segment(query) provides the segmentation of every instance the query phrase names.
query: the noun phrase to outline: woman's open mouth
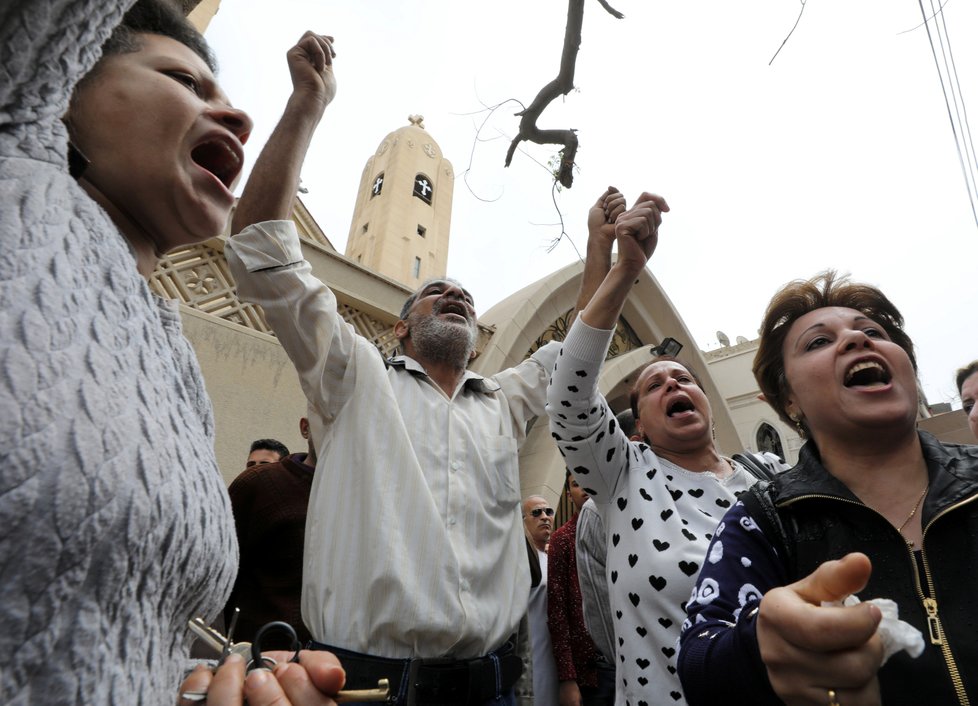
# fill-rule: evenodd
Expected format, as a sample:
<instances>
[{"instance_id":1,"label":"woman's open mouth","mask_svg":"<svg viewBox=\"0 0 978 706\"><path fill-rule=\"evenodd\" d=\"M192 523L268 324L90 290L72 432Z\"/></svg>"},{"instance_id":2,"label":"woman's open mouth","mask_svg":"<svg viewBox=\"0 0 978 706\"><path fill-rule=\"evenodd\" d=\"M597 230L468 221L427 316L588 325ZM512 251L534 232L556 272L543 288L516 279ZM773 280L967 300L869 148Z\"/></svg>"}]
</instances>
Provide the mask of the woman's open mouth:
<instances>
[{"instance_id":1,"label":"woman's open mouth","mask_svg":"<svg viewBox=\"0 0 978 706\"><path fill-rule=\"evenodd\" d=\"M847 370L844 381L844 386L851 388L855 387L866 388L882 387L888 385L891 380L891 375L884 365L876 361L865 360L856 363Z\"/></svg>"},{"instance_id":2,"label":"woman's open mouth","mask_svg":"<svg viewBox=\"0 0 978 706\"><path fill-rule=\"evenodd\" d=\"M243 166L243 154L241 148L233 139L222 136L213 136L191 149L190 157L199 166L213 175L230 191Z\"/></svg>"},{"instance_id":3,"label":"woman's open mouth","mask_svg":"<svg viewBox=\"0 0 978 706\"><path fill-rule=\"evenodd\" d=\"M686 413L691 413L695 411L695 407L689 399L685 398L679 398L670 403L667 408L666 413L669 418Z\"/></svg>"}]
</instances>

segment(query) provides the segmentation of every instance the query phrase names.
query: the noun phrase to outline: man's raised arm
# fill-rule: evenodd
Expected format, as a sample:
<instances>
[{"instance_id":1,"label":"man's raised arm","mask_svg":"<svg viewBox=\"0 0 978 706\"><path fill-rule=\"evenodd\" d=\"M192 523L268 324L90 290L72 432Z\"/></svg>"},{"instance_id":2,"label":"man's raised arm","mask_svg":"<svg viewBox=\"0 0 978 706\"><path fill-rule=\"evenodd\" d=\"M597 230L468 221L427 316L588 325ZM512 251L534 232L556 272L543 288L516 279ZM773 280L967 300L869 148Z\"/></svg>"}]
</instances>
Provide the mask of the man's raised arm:
<instances>
[{"instance_id":1,"label":"man's raised arm","mask_svg":"<svg viewBox=\"0 0 978 706\"><path fill-rule=\"evenodd\" d=\"M336 94L336 82L333 70L333 38L307 31L293 48L288 51L287 59L293 85L293 90L283 114L269 139L263 148L247 182L232 219L232 233L238 233L249 225L263 221L289 219L299 184L301 168L313 136L326 107Z\"/></svg>"},{"instance_id":2,"label":"man's raised arm","mask_svg":"<svg viewBox=\"0 0 978 706\"><path fill-rule=\"evenodd\" d=\"M307 31L286 56L294 88L281 118L257 160L232 219L232 237L227 241L225 253L241 299L261 306L267 320L297 370L304 391L313 409L323 418L330 416L347 400L350 381L344 382L342 372L356 348L356 335L337 313L335 296L313 273L304 257L294 224L290 220L301 169L314 133L325 109L335 94L332 38Z\"/></svg>"}]
</instances>

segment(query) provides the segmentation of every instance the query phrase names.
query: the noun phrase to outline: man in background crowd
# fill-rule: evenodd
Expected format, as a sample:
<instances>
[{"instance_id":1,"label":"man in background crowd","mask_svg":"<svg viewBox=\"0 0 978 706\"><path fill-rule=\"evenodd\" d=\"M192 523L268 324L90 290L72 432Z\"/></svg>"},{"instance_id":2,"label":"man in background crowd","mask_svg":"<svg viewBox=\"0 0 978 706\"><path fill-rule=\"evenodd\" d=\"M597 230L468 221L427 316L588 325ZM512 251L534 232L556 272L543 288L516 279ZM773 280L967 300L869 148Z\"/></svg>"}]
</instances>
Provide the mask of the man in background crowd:
<instances>
[{"instance_id":1,"label":"man in background crowd","mask_svg":"<svg viewBox=\"0 0 978 706\"><path fill-rule=\"evenodd\" d=\"M548 566L547 549L553 529L554 510L543 497L535 495L525 499L523 505L523 520L526 534L533 550L530 555L531 574L535 575L532 564L534 558L540 565L540 582L532 581L528 604L528 616L532 672L533 701L535 706L557 706L559 700L557 672L547 624L547 602Z\"/></svg>"},{"instance_id":2,"label":"man in background crowd","mask_svg":"<svg viewBox=\"0 0 978 706\"><path fill-rule=\"evenodd\" d=\"M607 541L602 519L589 497L581 507L576 526L576 560L585 626L603 660L599 665L599 679L610 679L614 685L615 653L614 633L608 591L606 563ZM632 440L638 439L634 417L630 409L615 416L622 430Z\"/></svg>"},{"instance_id":3,"label":"man in background crowd","mask_svg":"<svg viewBox=\"0 0 978 706\"><path fill-rule=\"evenodd\" d=\"M579 582L575 547L578 521L582 507L588 499L588 495L568 472L566 480L566 491L576 509L574 515L551 535L548 553L547 588L548 624L559 684L560 706L612 706L615 695L614 669L611 661L606 661L598 651L586 627Z\"/></svg>"},{"instance_id":4,"label":"man in background crowd","mask_svg":"<svg viewBox=\"0 0 978 706\"><path fill-rule=\"evenodd\" d=\"M257 465L275 463L289 455L289 450L285 445L273 438L255 440L251 445L245 468L247 469Z\"/></svg>"},{"instance_id":5,"label":"man in background crowd","mask_svg":"<svg viewBox=\"0 0 978 706\"><path fill-rule=\"evenodd\" d=\"M239 571L225 610L225 624L229 624L234 608L240 609L234 637L235 641L252 641L257 630L270 621L284 621L295 627L298 638L305 644L311 637L301 618L301 594L304 538L308 501L317 459L311 439L308 418L299 419L300 434L307 442L307 452L285 455L279 460L251 465L233 481L228 490L231 501L240 553ZM267 636L272 649L288 649L291 645L276 633Z\"/></svg>"}]
</instances>

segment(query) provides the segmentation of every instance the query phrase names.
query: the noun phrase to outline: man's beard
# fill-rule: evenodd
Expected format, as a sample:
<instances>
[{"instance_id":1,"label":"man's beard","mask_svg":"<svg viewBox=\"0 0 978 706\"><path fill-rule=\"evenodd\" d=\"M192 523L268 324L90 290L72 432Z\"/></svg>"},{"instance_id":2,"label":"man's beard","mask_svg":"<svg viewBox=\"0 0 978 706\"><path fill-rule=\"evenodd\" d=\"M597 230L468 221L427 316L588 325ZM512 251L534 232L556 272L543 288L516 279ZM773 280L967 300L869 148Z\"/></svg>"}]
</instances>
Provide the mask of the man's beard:
<instances>
[{"instance_id":1,"label":"man's beard","mask_svg":"<svg viewBox=\"0 0 978 706\"><path fill-rule=\"evenodd\" d=\"M435 362L448 364L459 369L465 368L475 347L477 334L476 326L471 323L464 325L447 322L438 318L436 312L428 315L414 315L409 318L410 335L413 346L421 358Z\"/></svg>"}]
</instances>

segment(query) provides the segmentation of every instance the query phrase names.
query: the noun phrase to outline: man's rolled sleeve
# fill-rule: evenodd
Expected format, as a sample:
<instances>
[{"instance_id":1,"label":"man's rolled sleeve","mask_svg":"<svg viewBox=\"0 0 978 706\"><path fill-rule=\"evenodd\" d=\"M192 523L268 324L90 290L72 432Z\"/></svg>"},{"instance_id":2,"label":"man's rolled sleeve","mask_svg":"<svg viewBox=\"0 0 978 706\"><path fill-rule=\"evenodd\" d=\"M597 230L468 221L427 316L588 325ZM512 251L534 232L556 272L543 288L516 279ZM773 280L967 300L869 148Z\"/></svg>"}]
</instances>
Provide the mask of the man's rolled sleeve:
<instances>
[{"instance_id":1,"label":"man's rolled sleeve","mask_svg":"<svg viewBox=\"0 0 978 706\"><path fill-rule=\"evenodd\" d=\"M229 240L227 258L233 272L243 270L249 272L254 272L298 263L304 259L295 225L292 221L269 221L250 225Z\"/></svg>"},{"instance_id":2,"label":"man's rolled sleeve","mask_svg":"<svg viewBox=\"0 0 978 706\"><path fill-rule=\"evenodd\" d=\"M251 225L227 241L225 253L241 299L259 305L272 329L295 366L308 401L324 419L332 418L350 396L355 385L358 349L356 331L338 314L336 300L331 290L313 275L310 265L304 258L293 221L269 221ZM368 345L365 355L376 356L376 349Z\"/></svg>"},{"instance_id":3,"label":"man's rolled sleeve","mask_svg":"<svg viewBox=\"0 0 978 706\"><path fill-rule=\"evenodd\" d=\"M550 342L537 350L528 358L515 367L503 371L492 377L506 396L507 402L521 441L526 422L545 413L547 385L561 346L560 342Z\"/></svg>"}]
</instances>

